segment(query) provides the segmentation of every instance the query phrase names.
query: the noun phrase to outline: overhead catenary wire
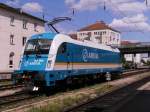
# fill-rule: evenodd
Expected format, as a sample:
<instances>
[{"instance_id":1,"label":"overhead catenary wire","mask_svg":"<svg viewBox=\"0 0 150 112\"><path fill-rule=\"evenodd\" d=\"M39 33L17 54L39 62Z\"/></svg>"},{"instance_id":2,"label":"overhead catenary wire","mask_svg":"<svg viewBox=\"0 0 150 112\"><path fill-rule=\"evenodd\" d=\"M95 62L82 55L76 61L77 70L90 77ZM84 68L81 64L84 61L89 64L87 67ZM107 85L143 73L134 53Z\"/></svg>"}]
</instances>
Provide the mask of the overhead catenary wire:
<instances>
[{"instance_id":1,"label":"overhead catenary wire","mask_svg":"<svg viewBox=\"0 0 150 112\"><path fill-rule=\"evenodd\" d=\"M72 24L71 28L72 27L80 26L78 25L80 24L77 25L78 22L74 22L77 20L75 20L75 16L78 14L78 10L74 9L76 8L70 7L71 10L68 12L67 13L71 13L66 15L68 15L70 15L68 16L72 18L72 20L70 24ZM131 20L128 21L124 20L122 21L125 22L125 23L130 25L130 23L131 23L137 27L135 28L139 29L135 31L136 30L129 29L129 31L125 30L127 31L121 31L124 32L138 32L144 34L145 34L143 30L144 29L139 28L138 24L137 26L138 22L134 22ZM114 8L118 11L119 11L120 14L124 16L127 16L124 12L120 10L116 4L112 3L112 0L106 0L104 1L104 5L103 8L105 12L107 10L108 12L107 7L107 3L111 3ZM123 2L118 2L121 3L133 3L136 1L121 1ZM110 16L113 18L114 18L110 12L109 15ZM67 14L66 13L66 12L62 14L65 15ZM51 14L46 14L49 15ZM144 0L146 1L148 0ZM87 22L87 19L86 20Z\"/></svg>"},{"instance_id":2,"label":"overhead catenary wire","mask_svg":"<svg viewBox=\"0 0 150 112\"><path fill-rule=\"evenodd\" d=\"M146 6L148 6L148 0L145 0Z\"/></svg>"},{"instance_id":3,"label":"overhead catenary wire","mask_svg":"<svg viewBox=\"0 0 150 112\"><path fill-rule=\"evenodd\" d=\"M144 33L143 30L140 29L136 23L136 22L130 21L129 22L124 20L122 21L127 24L133 23L133 24L139 29L135 31L134 29L134 31L130 30L128 32L137 32ZM106 11L106 9L109 14L109 17L110 15L113 19L114 18L111 13L108 12L107 7L108 0L104 0L104 4L103 2L104 6L103 4L103 10ZM118 7L114 6L114 5L111 0L110 0L109 4L110 2L115 8L115 9L119 11L121 15L123 15L125 17L128 15L124 14L124 11L123 14L121 10L120 12L120 9ZM72 12L71 13L72 17L74 17L76 14L77 12L74 8L70 7L72 8ZM131 1L129 2L118 2L121 3L133 3L136 1ZM122 32L127 32L127 31L128 30L124 31ZM75 24L72 26L77 26ZM73 18L73 21L72 22L75 20ZM87 21L87 20L86 19L86 21ZM88 21L88 23L89 23L89 22ZM139 22L137 22L137 23L138 23Z\"/></svg>"},{"instance_id":4,"label":"overhead catenary wire","mask_svg":"<svg viewBox=\"0 0 150 112\"><path fill-rule=\"evenodd\" d=\"M118 10L116 11L119 11L121 15L125 16L123 17L127 17L127 16L124 12L119 9L117 5L112 2L112 0L106 0L110 3L111 3L114 8ZM143 34L145 35L145 34L142 29L139 28L137 24L133 22L133 24L134 24L137 29L138 27L138 30L136 30ZM130 21L131 24L132 22L130 19L128 23L127 21L123 20L124 23L129 24ZM143 10L142 9L142 11L143 11Z\"/></svg>"},{"instance_id":5,"label":"overhead catenary wire","mask_svg":"<svg viewBox=\"0 0 150 112\"><path fill-rule=\"evenodd\" d=\"M104 14L106 14L112 18L113 20L114 17L111 12L110 13L108 9L107 11L107 5L105 0L104 6L105 4L104 8L105 6L104 11L106 11L108 12ZM121 32L126 32L126 33L129 32L138 32L140 31L135 31L127 30L129 31L125 30L127 31L123 30L123 31L121 29Z\"/></svg>"}]
</instances>

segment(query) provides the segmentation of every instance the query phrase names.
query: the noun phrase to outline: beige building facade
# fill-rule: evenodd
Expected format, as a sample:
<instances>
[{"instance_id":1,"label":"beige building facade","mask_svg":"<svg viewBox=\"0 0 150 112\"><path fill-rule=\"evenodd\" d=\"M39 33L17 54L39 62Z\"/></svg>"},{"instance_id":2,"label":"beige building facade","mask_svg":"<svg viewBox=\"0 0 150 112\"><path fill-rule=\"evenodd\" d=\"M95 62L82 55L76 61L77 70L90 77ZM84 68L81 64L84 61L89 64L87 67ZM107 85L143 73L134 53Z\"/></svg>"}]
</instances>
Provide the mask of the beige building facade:
<instances>
[{"instance_id":1,"label":"beige building facade","mask_svg":"<svg viewBox=\"0 0 150 112\"><path fill-rule=\"evenodd\" d=\"M19 61L21 56L22 50L27 40L31 35L41 33L45 31L45 29L44 25L45 21L39 18L33 16L21 11L22 10L15 9L4 4L0 4L0 72L4 72L13 71L13 70L18 68Z\"/></svg>"},{"instance_id":2,"label":"beige building facade","mask_svg":"<svg viewBox=\"0 0 150 112\"><path fill-rule=\"evenodd\" d=\"M109 45L120 45L121 41L120 34L120 32L113 29L104 23L104 22L99 21L95 23L85 27L81 29L77 32L77 38L80 40L89 40L97 43Z\"/></svg>"}]
</instances>

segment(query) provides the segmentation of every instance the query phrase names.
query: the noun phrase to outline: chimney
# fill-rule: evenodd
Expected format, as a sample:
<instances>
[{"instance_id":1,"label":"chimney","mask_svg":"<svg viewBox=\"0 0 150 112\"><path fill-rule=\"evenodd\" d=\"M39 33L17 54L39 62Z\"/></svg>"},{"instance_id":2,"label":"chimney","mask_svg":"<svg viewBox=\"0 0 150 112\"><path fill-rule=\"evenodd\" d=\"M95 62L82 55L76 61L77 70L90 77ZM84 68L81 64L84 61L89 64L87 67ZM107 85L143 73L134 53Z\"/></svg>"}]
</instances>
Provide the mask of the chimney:
<instances>
[{"instance_id":1,"label":"chimney","mask_svg":"<svg viewBox=\"0 0 150 112\"><path fill-rule=\"evenodd\" d=\"M102 21L98 20L95 22L98 23L105 24L105 22L101 20Z\"/></svg>"}]
</instances>

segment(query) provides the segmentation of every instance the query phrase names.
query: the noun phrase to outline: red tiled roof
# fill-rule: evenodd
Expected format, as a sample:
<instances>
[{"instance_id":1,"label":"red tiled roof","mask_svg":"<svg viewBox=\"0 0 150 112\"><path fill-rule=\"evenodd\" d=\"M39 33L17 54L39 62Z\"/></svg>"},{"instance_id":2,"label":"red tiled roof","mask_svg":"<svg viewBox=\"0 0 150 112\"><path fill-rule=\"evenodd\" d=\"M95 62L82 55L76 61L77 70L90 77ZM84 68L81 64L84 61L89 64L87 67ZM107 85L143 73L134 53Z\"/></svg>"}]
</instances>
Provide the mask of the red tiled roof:
<instances>
[{"instance_id":1,"label":"red tiled roof","mask_svg":"<svg viewBox=\"0 0 150 112\"><path fill-rule=\"evenodd\" d=\"M132 43L133 42L127 41L121 41L121 45L127 45Z\"/></svg>"},{"instance_id":2,"label":"red tiled roof","mask_svg":"<svg viewBox=\"0 0 150 112\"><path fill-rule=\"evenodd\" d=\"M124 41L121 41L121 45L135 45L140 43L138 42L134 42L126 40L122 40Z\"/></svg>"},{"instance_id":3,"label":"red tiled roof","mask_svg":"<svg viewBox=\"0 0 150 112\"><path fill-rule=\"evenodd\" d=\"M80 30L77 31L86 31L99 30L109 29L115 31L116 32L120 32L116 30L111 28L111 27L107 25L102 21L98 21L95 23L90 25L80 29Z\"/></svg>"},{"instance_id":4,"label":"red tiled roof","mask_svg":"<svg viewBox=\"0 0 150 112\"><path fill-rule=\"evenodd\" d=\"M77 40L77 34L69 34L70 37Z\"/></svg>"}]
</instances>

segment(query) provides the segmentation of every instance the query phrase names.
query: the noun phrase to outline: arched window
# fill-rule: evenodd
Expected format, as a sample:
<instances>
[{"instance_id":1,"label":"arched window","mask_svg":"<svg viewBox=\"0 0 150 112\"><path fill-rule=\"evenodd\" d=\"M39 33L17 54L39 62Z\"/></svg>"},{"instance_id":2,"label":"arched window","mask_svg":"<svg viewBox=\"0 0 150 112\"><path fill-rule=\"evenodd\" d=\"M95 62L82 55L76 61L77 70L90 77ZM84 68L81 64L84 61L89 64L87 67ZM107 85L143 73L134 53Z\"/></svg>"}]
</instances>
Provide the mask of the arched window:
<instances>
[{"instance_id":1,"label":"arched window","mask_svg":"<svg viewBox=\"0 0 150 112\"><path fill-rule=\"evenodd\" d=\"M9 68L13 68L13 58L15 54L13 53L15 52L11 52L9 55Z\"/></svg>"}]
</instances>

